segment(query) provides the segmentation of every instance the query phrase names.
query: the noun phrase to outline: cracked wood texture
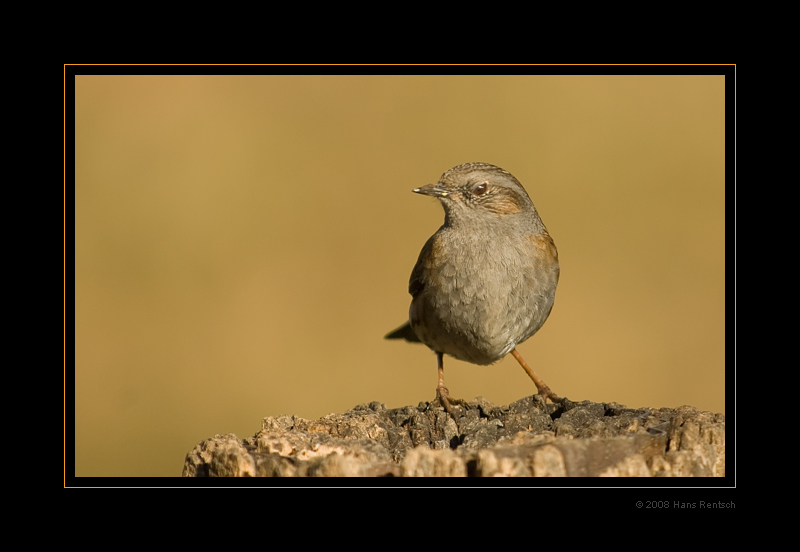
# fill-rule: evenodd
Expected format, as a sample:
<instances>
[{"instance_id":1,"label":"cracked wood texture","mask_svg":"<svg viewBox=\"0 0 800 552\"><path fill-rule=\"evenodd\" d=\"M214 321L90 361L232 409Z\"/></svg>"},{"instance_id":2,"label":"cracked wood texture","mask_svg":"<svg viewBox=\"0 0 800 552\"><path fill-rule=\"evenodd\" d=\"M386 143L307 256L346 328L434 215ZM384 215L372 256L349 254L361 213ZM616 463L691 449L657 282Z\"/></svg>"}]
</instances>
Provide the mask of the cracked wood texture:
<instances>
[{"instance_id":1,"label":"cracked wood texture","mask_svg":"<svg viewBox=\"0 0 800 552\"><path fill-rule=\"evenodd\" d=\"M377 402L359 405L346 412L307 421L294 415L263 418L261 432L242 440L231 434L219 435L202 441L186 455L182 476L279 477L441 477L536 476L573 477L601 476L684 477L722 477L725 469L725 417L691 407L630 409L615 403L569 402L544 407L536 394L505 406L496 406L479 397L456 410L455 418L446 414L441 407L427 404L390 409Z\"/></svg>"}]
</instances>

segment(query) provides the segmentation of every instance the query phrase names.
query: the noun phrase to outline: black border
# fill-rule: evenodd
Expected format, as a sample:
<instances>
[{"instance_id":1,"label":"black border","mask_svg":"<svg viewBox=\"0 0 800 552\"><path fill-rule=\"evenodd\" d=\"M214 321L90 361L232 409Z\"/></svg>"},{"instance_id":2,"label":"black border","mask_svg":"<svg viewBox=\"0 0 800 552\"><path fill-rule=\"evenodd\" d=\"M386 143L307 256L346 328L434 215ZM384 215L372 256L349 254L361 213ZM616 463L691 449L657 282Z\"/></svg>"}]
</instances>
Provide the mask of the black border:
<instances>
[{"instance_id":1,"label":"black border","mask_svg":"<svg viewBox=\"0 0 800 552\"><path fill-rule=\"evenodd\" d=\"M451 65L228 65L64 64L64 110L65 186L64 190L65 292L65 398L64 402L65 449L64 454L65 488L98 487L278 487L299 488L358 487L381 488L459 487L560 488L586 489L617 488L617 493L598 496L605 508L618 504L633 509L676 509L681 504L694 504L697 510L700 502L735 502L737 464L736 445L736 100L736 64L667 64L539 65L535 64ZM291 480L154 478L144 477L75 477L75 390L74 293L75 133L75 76L90 75L149 75L196 74L211 75L272 74L303 75L383 74L392 75L433 74L496 75L725 75L726 151L726 243L725 305L726 313L726 367L725 390L727 407L726 422L726 476L722 478L694 479L670 478L648 479L603 478L551 480L406 479L402 478L358 479L295 479Z\"/></svg>"}]
</instances>

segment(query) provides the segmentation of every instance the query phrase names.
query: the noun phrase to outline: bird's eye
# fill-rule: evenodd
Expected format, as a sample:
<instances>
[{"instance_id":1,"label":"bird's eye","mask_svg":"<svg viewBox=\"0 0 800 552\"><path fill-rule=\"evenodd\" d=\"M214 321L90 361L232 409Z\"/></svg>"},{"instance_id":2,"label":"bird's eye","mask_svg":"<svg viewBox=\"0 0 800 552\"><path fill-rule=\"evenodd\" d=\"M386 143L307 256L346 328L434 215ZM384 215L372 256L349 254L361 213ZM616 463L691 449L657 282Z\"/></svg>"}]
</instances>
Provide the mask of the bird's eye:
<instances>
[{"instance_id":1,"label":"bird's eye","mask_svg":"<svg viewBox=\"0 0 800 552\"><path fill-rule=\"evenodd\" d=\"M487 184L485 182L479 184L473 188L472 193L475 196L481 196L485 194L487 192L488 188Z\"/></svg>"}]
</instances>

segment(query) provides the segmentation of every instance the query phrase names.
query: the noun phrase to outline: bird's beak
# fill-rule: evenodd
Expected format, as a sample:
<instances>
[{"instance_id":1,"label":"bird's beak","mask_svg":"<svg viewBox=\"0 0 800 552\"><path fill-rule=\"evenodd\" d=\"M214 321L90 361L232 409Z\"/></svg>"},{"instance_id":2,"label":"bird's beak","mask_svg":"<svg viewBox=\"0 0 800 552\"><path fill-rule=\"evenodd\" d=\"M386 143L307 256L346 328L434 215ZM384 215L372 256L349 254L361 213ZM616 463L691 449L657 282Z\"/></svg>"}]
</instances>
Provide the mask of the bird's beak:
<instances>
[{"instance_id":1,"label":"bird's beak","mask_svg":"<svg viewBox=\"0 0 800 552\"><path fill-rule=\"evenodd\" d=\"M450 192L442 187L439 183L435 184L430 184L417 188L412 191L423 195L427 195L435 197L447 197Z\"/></svg>"}]
</instances>

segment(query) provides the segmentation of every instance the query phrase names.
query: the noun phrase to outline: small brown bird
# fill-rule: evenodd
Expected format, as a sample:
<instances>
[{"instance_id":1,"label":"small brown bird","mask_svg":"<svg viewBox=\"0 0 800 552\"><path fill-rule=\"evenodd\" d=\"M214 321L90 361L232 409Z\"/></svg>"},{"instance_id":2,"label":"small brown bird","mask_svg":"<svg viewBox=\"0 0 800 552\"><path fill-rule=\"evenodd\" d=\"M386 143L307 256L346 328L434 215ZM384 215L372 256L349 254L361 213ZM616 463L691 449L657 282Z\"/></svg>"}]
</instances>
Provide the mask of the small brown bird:
<instances>
[{"instance_id":1,"label":"small brown bird","mask_svg":"<svg viewBox=\"0 0 800 552\"><path fill-rule=\"evenodd\" d=\"M516 178L502 168L486 163L469 163L454 167L443 174L438 182L414 189L416 193L437 197L445 210L445 222L424 246L410 277L409 292L412 296L408 322L387 335L386 339L401 339L425 344L437 354L438 368L437 399L449 413L453 413L451 403L463 402L450 397L443 378L443 355L447 354L461 360L480 365L489 365L512 353L534 383L544 401L563 402L526 363L515 347L541 329L552 308L560 272L557 250L526 191Z\"/></svg>"}]
</instances>

